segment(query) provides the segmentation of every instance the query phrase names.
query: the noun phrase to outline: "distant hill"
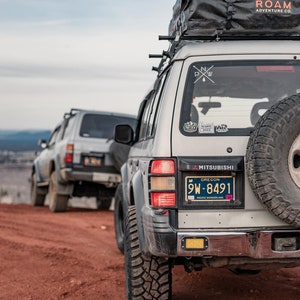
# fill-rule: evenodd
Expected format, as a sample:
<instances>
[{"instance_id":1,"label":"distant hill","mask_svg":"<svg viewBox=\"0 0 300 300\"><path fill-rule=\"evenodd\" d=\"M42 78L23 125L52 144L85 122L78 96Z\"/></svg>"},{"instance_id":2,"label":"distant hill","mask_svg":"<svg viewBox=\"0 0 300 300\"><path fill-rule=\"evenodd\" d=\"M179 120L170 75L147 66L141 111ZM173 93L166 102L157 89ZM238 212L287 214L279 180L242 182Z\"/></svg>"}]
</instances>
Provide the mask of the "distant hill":
<instances>
[{"instance_id":1,"label":"distant hill","mask_svg":"<svg viewBox=\"0 0 300 300\"><path fill-rule=\"evenodd\" d=\"M50 136L51 132L50 130L19 130L21 131L15 130L0 130L0 151L32 151L30 150L37 151L41 149L38 145L38 141L45 138L47 141Z\"/></svg>"}]
</instances>

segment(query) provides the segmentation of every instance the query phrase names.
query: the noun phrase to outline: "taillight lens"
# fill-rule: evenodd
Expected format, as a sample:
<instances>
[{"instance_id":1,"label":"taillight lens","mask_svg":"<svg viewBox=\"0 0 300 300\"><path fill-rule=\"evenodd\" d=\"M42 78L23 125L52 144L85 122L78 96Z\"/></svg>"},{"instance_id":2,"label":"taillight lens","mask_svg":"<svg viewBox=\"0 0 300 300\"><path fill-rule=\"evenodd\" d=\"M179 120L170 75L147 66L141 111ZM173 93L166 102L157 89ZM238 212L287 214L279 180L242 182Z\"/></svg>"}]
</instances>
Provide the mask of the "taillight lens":
<instances>
[{"instance_id":1,"label":"taillight lens","mask_svg":"<svg viewBox=\"0 0 300 300\"><path fill-rule=\"evenodd\" d=\"M151 192L151 205L157 207L171 207L176 205L176 196L175 192Z\"/></svg>"},{"instance_id":2,"label":"taillight lens","mask_svg":"<svg viewBox=\"0 0 300 300\"><path fill-rule=\"evenodd\" d=\"M65 159L65 163L70 164L74 163L73 162L73 157L74 145L72 144L67 144L66 149Z\"/></svg>"},{"instance_id":3,"label":"taillight lens","mask_svg":"<svg viewBox=\"0 0 300 300\"><path fill-rule=\"evenodd\" d=\"M150 204L155 207L172 207L176 206L176 193L175 188L176 190L175 175L175 161L171 160L155 160L151 162L150 171Z\"/></svg>"},{"instance_id":4,"label":"taillight lens","mask_svg":"<svg viewBox=\"0 0 300 300\"><path fill-rule=\"evenodd\" d=\"M151 174L175 174L175 162L172 160L153 160L151 164Z\"/></svg>"},{"instance_id":5,"label":"taillight lens","mask_svg":"<svg viewBox=\"0 0 300 300\"><path fill-rule=\"evenodd\" d=\"M175 190L175 177L173 176L164 177L158 176L160 177L151 177L150 179L151 189L156 190Z\"/></svg>"}]
</instances>

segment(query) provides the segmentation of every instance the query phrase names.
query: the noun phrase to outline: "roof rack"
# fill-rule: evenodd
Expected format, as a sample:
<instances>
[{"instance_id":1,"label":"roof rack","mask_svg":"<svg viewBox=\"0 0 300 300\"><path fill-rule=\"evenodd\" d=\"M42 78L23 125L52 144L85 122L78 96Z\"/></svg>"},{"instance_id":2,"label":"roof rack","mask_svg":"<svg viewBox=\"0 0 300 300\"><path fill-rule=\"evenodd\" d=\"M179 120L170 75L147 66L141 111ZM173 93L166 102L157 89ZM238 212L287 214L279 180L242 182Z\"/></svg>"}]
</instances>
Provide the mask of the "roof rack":
<instances>
[{"instance_id":1,"label":"roof rack","mask_svg":"<svg viewBox=\"0 0 300 300\"><path fill-rule=\"evenodd\" d=\"M149 55L149 58L160 58L161 60L158 66L151 69L158 72L158 76L163 72L180 47L183 46L185 41L192 41L207 42L233 40L300 40L300 25L299 21L300 13L300 8L294 3L289 3L284 12L279 11L274 13L268 9L260 9L264 3L253 5L253 0L245 0L242 2L238 0L210 1L212 0L192 0L186 1L180 0L176 0L173 10L173 14L169 25L168 36L160 35L159 40L170 41L169 49L161 54L155 54Z\"/></svg>"},{"instance_id":2,"label":"roof rack","mask_svg":"<svg viewBox=\"0 0 300 300\"><path fill-rule=\"evenodd\" d=\"M77 112L82 111L82 109L72 108L71 108L70 112L64 114L64 119L65 119L69 118L77 113Z\"/></svg>"},{"instance_id":3,"label":"roof rack","mask_svg":"<svg viewBox=\"0 0 300 300\"><path fill-rule=\"evenodd\" d=\"M169 25L168 33L170 37L167 37L171 42L174 36L179 36L181 40L200 40L204 41L227 40L300 40L300 25L299 21L300 13L300 8L296 1L291 1L282 3L273 1L233 0L220 0L216 1L206 0L188 0L190 1L177 0L173 8L173 13Z\"/></svg>"},{"instance_id":4,"label":"roof rack","mask_svg":"<svg viewBox=\"0 0 300 300\"><path fill-rule=\"evenodd\" d=\"M194 40L203 41L209 41L232 40L300 40L300 34L298 33L289 34L281 33L275 35L267 34L260 34L248 32L243 34L239 33L227 33L219 32L212 35L184 35L180 36L179 40L182 41L190 41ZM172 43L177 41L174 37L164 36L163 39L168 40Z\"/></svg>"},{"instance_id":5,"label":"roof rack","mask_svg":"<svg viewBox=\"0 0 300 300\"><path fill-rule=\"evenodd\" d=\"M240 31L234 32L225 32L221 31L216 33L213 35L189 35L181 34L183 35L170 36L160 35L158 40L169 41L170 45L168 51L164 51L162 54L150 54L148 58L161 58L161 61L158 67L153 67L152 70L156 71L161 74L162 68L166 61L174 56L180 45L185 41L202 41L200 42L235 40L296 40L300 40L300 32L280 32L276 34L266 34L254 32L241 33Z\"/></svg>"},{"instance_id":6,"label":"roof rack","mask_svg":"<svg viewBox=\"0 0 300 300\"><path fill-rule=\"evenodd\" d=\"M168 51L163 50L162 54L151 54L150 53L149 58L160 58L161 60L158 66L159 67L152 67L152 70L158 72L158 75L160 75L165 68L164 68L167 64L168 60L170 60L173 56L169 49Z\"/></svg>"}]
</instances>

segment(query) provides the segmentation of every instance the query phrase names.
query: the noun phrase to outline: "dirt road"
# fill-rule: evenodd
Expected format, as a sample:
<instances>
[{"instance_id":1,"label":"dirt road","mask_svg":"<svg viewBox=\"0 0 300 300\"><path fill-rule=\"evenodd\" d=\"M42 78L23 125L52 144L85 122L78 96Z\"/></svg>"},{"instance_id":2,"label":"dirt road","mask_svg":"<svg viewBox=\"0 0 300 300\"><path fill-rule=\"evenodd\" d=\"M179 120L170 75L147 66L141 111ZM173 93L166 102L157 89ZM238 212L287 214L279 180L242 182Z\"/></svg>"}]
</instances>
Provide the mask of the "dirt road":
<instances>
[{"instance_id":1,"label":"dirt road","mask_svg":"<svg viewBox=\"0 0 300 300\"><path fill-rule=\"evenodd\" d=\"M52 214L47 207L36 208L25 204L0 204L0 299L45 300L51 299L118 300L125 299L125 281L123 256L119 252L115 244L113 224L113 211L100 211L70 208L67 213L59 214ZM237 276L225 270L210 269L190 274L184 273L182 266L174 268L173 285L173 300L202 299L237 299L241 300L258 299L287 299L292 300L300 299L300 268L282 270L278 271L264 271L257 275L247 276Z\"/></svg>"}]
</instances>

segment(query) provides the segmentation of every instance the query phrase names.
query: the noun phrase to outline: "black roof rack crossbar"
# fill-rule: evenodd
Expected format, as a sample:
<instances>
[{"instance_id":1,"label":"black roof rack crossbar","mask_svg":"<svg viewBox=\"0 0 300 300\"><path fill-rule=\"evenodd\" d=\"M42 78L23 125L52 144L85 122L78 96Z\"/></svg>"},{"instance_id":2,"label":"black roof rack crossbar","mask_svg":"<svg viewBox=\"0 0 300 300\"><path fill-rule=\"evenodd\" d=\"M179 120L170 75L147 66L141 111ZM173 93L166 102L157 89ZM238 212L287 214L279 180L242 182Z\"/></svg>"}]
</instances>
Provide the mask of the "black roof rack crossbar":
<instances>
[{"instance_id":1,"label":"black roof rack crossbar","mask_svg":"<svg viewBox=\"0 0 300 300\"><path fill-rule=\"evenodd\" d=\"M163 55L161 54L149 54L149 58L163 58Z\"/></svg>"},{"instance_id":2,"label":"black roof rack crossbar","mask_svg":"<svg viewBox=\"0 0 300 300\"><path fill-rule=\"evenodd\" d=\"M217 32L216 34L210 35L184 35L184 34L177 36L166 36L160 35L158 40L166 40L171 42L171 43L182 40L195 40L203 41L226 40L300 40L300 33L288 33L284 32L273 34L258 34L249 32L244 34L236 33L231 33Z\"/></svg>"},{"instance_id":3,"label":"black roof rack crossbar","mask_svg":"<svg viewBox=\"0 0 300 300\"><path fill-rule=\"evenodd\" d=\"M159 40L161 40L174 41L175 39L175 37L173 36L166 36L160 35L159 38Z\"/></svg>"}]
</instances>

